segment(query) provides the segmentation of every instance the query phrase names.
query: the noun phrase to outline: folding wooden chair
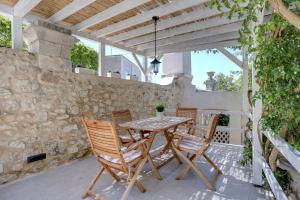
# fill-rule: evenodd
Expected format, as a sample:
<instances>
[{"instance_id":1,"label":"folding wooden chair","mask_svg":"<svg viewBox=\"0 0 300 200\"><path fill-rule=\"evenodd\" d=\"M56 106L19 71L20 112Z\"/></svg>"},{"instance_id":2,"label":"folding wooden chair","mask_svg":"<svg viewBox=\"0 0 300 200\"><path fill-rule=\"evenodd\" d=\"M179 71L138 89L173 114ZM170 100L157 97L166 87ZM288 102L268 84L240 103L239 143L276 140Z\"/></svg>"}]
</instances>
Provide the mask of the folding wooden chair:
<instances>
[{"instance_id":1,"label":"folding wooden chair","mask_svg":"<svg viewBox=\"0 0 300 200\"><path fill-rule=\"evenodd\" d=\"M92 190L98 180L105 169L116 181L120 181L122 179L113 171L115 170L120 171L126 173L131 181L126 191L127 192L126 197L121 199L126 199L130 191L135 184L142 193L146 191L146 190L143 186L137 179L138 176L146 162L149 156L148 156L146 148L144 144L146 141L145 139L135 143L128 147L121 147L121 143L114 127L110 122L103 121L89 120L83 120L87 133L90 144L94 154L97 160L101 166L99 171L89 186L86 192L83 197L84 199L88 196L97 197L97 195Z\"/></svg>"},{"instance_id":2,"label":"folding wooden chair","mask_svg":"<svg viewBox=\"0 0 300 200\"><path fill-rule=\"evenodd\" d=\"M206 153L205 153L209 146L212 141L219 119L219 115L213 115L209 123L206 135L205 135L204 139L202 138L177 132L175 134L179 136L179 139L174 149L177 154L184 159L187 164L186 165L183 170L175 179L179 180L192 168L203 182L207 185L209 189L215 191L215 183L219 174L222 174L221 170L217 167L215 163L210 159ZM201 170L196 167L195 161L202 157L203 156L208 162L216 171L211 180L206 177ZM189 157L185 156L183 152L187 152L191 156Z\"/></svg>"},{"instance_id":3,"label":"folding wooden chair","mask_svg":"<svg viewBox=\"0 0 300 200\"><path fill-rule=\"evenodd\" d=\"M188 124L182 125L178 127L177 128L178 131L183 133L193 135L195 134L197 119L197 108L181 107L177 107L176 112L176 116L179 117L189 117L193 119L187 123Z\"/></svg>"},{"instance_id":4,"label":"folding wooden chair","mask_svg":"<svg viewBox=\"0 0 300 200\"><path fill-rule=\"evenodd\" d=\"M121 110L119 111L113 111L112 114L112 119L113 123L117 130L117 131L122 143L125 145L130 145L130 144L145 138L149 136L149 134L145 133L137 133L133 130L125 130L120 128L119 125L119 124L127 122L132 121L132 116L130 110Z\"/></svg>"}]
</instances>

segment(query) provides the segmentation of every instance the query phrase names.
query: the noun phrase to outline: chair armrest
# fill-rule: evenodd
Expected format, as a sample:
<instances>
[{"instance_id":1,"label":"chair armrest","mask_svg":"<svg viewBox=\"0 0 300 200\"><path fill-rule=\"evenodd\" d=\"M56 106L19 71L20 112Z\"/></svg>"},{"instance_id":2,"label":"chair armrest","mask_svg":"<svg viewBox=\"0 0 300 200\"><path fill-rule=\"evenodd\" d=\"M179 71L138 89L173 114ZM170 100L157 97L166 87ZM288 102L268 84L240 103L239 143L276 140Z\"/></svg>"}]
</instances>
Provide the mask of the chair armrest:
<instances>
[{"instance_id":1,"label":"chair armrest","mask_svg":"<svg viewBox=\"0 0 300 200\"><path fill-rule=\"evenodd\" d=\"M146 143L147 141L147 139L143 139L141 140L136 142L129 146L126 150L125 150L121 152L126 153L128 152L136 149L140 147Z\"/></svg>"}]
</instances>

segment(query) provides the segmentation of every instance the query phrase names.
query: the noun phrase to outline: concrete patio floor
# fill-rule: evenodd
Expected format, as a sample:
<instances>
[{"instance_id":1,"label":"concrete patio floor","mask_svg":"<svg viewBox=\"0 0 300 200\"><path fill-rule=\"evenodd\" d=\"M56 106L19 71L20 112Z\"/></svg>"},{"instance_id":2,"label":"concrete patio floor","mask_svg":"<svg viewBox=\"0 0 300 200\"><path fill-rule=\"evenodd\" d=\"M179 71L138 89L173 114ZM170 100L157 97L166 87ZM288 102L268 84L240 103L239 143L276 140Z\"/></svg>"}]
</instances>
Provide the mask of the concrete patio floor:
<instances>
[{"instance_id":1,"label":"concrete patio floor","mask_svg":"<svg viewBox=\"0 0 300 200\"><path fill-rule=\"evenodd\" d=\"M141 182L148 191L145 193L140 193L138 189L134 187L130 194L129 199L136 200L158 200L162 199L167 200L200 200L239 199L246 200L273 199L273 195L268 191L261 188L254 187L251 183L251 169L240 166L238 162L242 156L242 147L238 146L221 144L214 144L209 150L209 155L217 164L225 174L218 178L216 186L217 191L213 192L208 189L195 174L192 170L180 181L175 180L176 175L182 170L184 165L178 165L177 161L174 159L159 170L164 179L160 181L153 176L148 165L145 167ZM94 157L88 157L88 158L65 165L34 176L28 177L22 180L2 186L0 186L0 200L79 200L90 182L96 173L99 167ZM124 182L119 183L114 181L106 172L100 179L95 188L95 192L99 193L107 200L119 200L125 189L126 183ZM212 173L209 167L202 158L197 164L201 166L206 175L210 177Z\"/></svg>"}]
</instances>

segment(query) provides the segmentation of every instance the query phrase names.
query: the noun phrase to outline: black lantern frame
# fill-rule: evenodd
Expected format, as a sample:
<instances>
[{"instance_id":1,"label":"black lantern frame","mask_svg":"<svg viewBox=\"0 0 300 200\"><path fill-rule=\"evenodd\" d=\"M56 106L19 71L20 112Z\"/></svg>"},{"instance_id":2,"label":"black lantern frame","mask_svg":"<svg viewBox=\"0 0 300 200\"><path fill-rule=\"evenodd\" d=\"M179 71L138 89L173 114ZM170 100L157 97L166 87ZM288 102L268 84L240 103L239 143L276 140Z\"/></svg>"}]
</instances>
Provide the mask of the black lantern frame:
<instances>
[{"instance_id":1,"label":"black lantern frame","mask_svg":"<svg viewBox=\"0 0 300 200\"><path fill-rule=\"evenodd\" d=\"M153 72L156 76L159 71L159 67L161 63L157 58L156 55L156 38L157 26L157 22L159 19L159 17L157 16L153 16L152 19L154 22L154 33L155 37L154 42L155 53L154 60L150 62L151 66L152 66Z\"/></svg>"}]
</instances>

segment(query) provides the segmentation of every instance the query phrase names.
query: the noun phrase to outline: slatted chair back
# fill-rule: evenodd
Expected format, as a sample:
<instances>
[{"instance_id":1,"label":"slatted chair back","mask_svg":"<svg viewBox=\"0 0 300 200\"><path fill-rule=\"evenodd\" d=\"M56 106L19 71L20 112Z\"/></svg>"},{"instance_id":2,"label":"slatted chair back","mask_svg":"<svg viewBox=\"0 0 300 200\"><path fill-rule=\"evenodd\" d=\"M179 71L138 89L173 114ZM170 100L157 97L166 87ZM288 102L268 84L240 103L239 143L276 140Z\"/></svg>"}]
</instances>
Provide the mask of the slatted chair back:
<instances>
[{"instance_id":1,"label":"slatted chair back","mask_svg":"<svg viewBox=\"0 0 300 200\"><path fill-rule=\"evenodd\" d=\"M132 116L130 110L126 109L127 110L113 111L112 114L112 120L117 129L119 124L127 122L132 121Z\"/></svg>"},{"instance_id":2,"label":"slatted chair back","mask_svg":"<svg viewBox=\"0 0 300 200\"><path fill-rule=\"evenodd\" d=\"M122 160L120 153L120 149L121 147L119 139L116 133L115 129L111 123L106 121L88 120L83 120L91 147L96 157L103 157L108 156Z\"/></svg>"},{"instance_id":3,"label":"slatted chair back","mask_svg":"<svg viewBox=\"0 0 300 200\"><path fill-rule=\"evenodd\" d=\"M205 141L208 143L210 143L212 140L214 136L216 129L217 126L219 121L219 115L217 114L213 114L209 122L206 135L205 137Z\"/></svg>"},{"instance_id":4,"label":"slatted chair back","mask_svg":"<svg viewBox=\"0 0 300 200\"><path fill-rule=\"evenodd\" d=\"M196 124L197 120L197 108L181 107L177 107L176 112L176 116L179 117L188 117L192 118L192 123L195 124Z\"/></svg>"}]
</instances>

